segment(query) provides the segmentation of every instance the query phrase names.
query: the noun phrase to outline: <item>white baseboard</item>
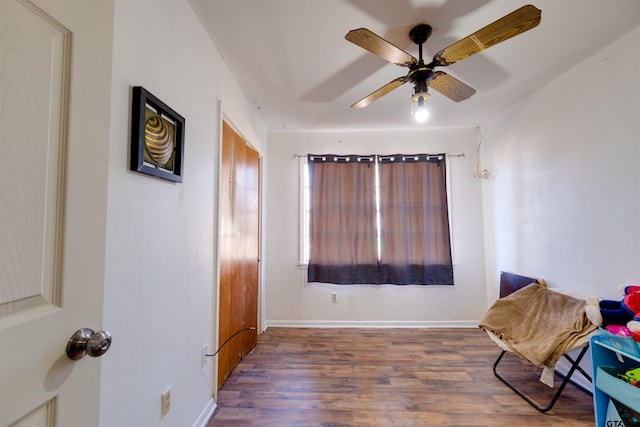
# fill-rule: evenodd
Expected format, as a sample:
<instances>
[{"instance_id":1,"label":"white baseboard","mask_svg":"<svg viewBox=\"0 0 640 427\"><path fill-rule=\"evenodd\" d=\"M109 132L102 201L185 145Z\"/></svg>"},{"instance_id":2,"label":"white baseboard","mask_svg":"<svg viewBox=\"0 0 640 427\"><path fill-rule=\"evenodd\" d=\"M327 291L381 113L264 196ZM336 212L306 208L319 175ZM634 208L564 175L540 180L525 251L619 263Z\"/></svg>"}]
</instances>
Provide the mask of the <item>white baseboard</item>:
<instances>
[{"instance_id":1,"label":"white baseboard","mask_svg":"<svg viewBox=\"0 0 640 427\"><path fill-rule=\"evenodd\" d=\"M213 414L217 406L215 399L211 398L201 412L201 413L197 419L194 423L192 427L206 427L208 421Z\"/></svg>"},{"instance_id":2,"label":"white baseboard","mask_svg":"<svg viewBox=\"0 0 640 427\"><path fill-rule=\"evenodd\" d=\"M264 331L271 327L302 328L477 328L480 321L338 321L316 320L312 321L306 320L267 320L264 325Z\"/></svg>"}]
</instances>

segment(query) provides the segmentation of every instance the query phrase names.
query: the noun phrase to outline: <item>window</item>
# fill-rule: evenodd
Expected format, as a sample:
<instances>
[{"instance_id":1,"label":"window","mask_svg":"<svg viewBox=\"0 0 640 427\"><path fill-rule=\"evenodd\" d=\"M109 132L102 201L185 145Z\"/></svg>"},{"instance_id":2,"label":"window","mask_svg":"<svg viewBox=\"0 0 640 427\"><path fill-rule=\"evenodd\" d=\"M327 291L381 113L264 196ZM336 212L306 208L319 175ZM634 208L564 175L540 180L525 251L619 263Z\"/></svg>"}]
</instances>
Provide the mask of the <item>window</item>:
<instances>
[{"instance_id":1,"label":"window","mask_svg":"<svg viewBox=\"0 0 640 427\"><path fill-rule=\"evenodd\" d=\"M389 156L372 155L360 156L310 155L301 162L301 198L302 202L301 241L301 263L308 262L308 281L343 284L425 284L452 285L453 280L446 185L446 155L396 155Z\"/></svg>"}]
</instances>

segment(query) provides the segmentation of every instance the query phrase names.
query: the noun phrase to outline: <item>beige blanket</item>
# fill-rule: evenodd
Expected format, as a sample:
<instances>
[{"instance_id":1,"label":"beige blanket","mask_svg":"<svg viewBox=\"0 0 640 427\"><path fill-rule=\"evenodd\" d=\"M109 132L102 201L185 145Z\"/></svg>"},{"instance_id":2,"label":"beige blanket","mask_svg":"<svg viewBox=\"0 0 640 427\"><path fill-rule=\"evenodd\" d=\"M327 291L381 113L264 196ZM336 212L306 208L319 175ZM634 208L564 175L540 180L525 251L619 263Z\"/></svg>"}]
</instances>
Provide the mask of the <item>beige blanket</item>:
<instances>
[{"instance_id":1,"label":"beige blanket","mask_svg":"<svg viewBox=\"0 0 640 427\"><path fill-rule=\"evenodd\" d=\"M553 368L567 350L575 347L578 342L584 342L587 336L598 328L587 319L585 312L585 301L551 290L537 283L533 283L495 302L479 325L483 329L490 331L506 343L517 354L525 358L535 365Z\"/></svg>"}]
</instances>

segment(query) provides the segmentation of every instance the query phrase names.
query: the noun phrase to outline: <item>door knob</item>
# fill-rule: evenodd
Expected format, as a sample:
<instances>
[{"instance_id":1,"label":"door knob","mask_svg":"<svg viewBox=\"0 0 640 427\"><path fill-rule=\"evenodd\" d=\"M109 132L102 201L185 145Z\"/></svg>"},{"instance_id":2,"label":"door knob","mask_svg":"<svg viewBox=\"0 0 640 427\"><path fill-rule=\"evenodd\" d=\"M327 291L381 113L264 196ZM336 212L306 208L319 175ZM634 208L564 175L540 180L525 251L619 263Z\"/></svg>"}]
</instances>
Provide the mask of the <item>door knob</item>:
<instances>
[{"instance_id":1,"label":"door knob","mask_svg":"<svg viewBox=\"0 0 640 427\"><path fill-rule=\"evenodd\" d=\"M112 339L111 334L107 331L101 331L95 332L89 328L81 328L74 333L67 343L66 355L73 360L78 360L87 355L91 357L98 357L104 354L110 347Z\"/></svg>"}]
</instances>

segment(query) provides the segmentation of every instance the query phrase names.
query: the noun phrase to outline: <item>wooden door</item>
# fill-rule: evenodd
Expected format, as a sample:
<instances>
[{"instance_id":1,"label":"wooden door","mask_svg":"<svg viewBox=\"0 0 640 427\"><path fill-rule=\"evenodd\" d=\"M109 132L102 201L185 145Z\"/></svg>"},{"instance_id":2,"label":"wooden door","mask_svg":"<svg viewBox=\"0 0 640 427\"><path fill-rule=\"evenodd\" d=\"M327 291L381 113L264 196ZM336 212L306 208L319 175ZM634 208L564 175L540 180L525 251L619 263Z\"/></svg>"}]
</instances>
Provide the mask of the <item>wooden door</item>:
<instances>
[{"instance_id":1,"label":"wooden door","mask_svg":"<svg viewBox=\"0 0 640 427\"><path fill-rule=\"evenodd\" d=\"M70 19L72 27L79 22L68 11L69 2L45 3L50 10L45 12L27 1L3 0L0 15L0 170L0 426L98 426L100 377L100 359L70 360L65 353L67 342L74 332L83 327L99 329L102 319L104 247L105 209L99 213L106 200L106 188L93 186L101 170L105 170L101 183L106 181L106 167L87 168L91 153L101 157L101 151L90 153L85 136L96 134L98 143L107 146L108 128L109 105L92 110L92 94L73 90L77 77L91 67L92 58L81 59L84 53L72 52L71 33L59 17ZM109 14L109 7L93 4L85 17L89 23L100 13ZM81 44L86 41L83 35L74 34L74 39ZM80 220L80 209L92 220ZM91 121L89 111L99 117ZM70 80L72 61L75 73Z\"/></svg>"},{"instance_id":2,"label":"wooden door","mask_svg":"<svg viewBox=\"0 0 640 427\"><path fill-rule=\"evenodd\" d=\"M257 338L258 295L259 269L260 225L260 160L258 152L246 145L244 178L246 183L244 187L245 199L245 211L244 242L245 252L243 264L244 279L243 284L243 309L242 324L244 331L242 335L242 349L243 357L255 347ZM251 331L249 327L256 328Z\"/></svg>"},{"instance_id":3,"label":"wooden door","mask_svg":"<svg viewBox=\"0 0 640 427\"><path fill-rule=\"evenodd\" d=\"M229 340L227 344L221 348L218 360L218 387L220 387L237 364L256 344L257 328L258 274L259 253L260 181L259 156L228 123L223 122L223 135L222 139L220 199L220 269L219 328L218 341L220 345Z\"/></svg>"}]
</instances>

